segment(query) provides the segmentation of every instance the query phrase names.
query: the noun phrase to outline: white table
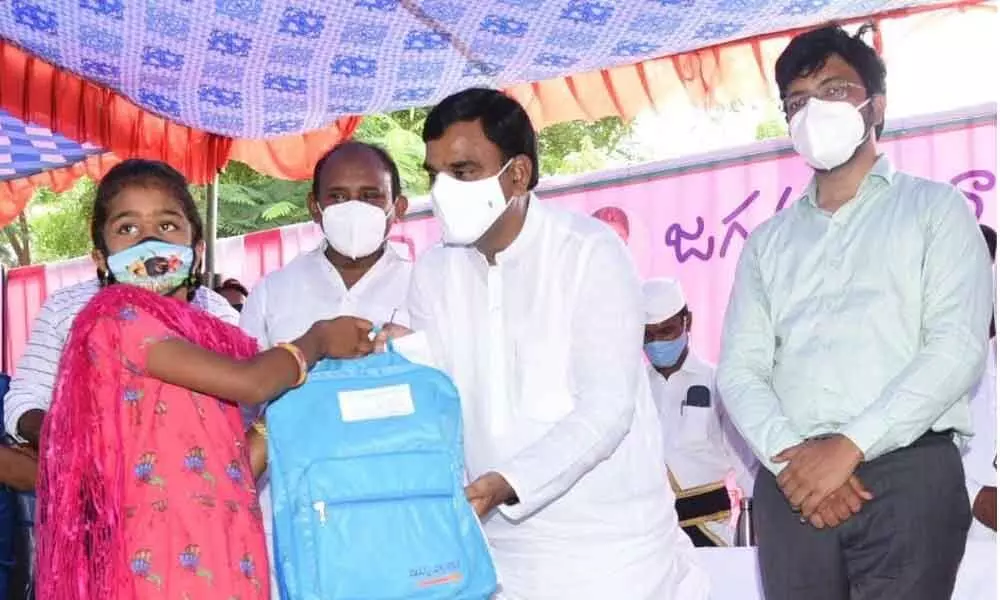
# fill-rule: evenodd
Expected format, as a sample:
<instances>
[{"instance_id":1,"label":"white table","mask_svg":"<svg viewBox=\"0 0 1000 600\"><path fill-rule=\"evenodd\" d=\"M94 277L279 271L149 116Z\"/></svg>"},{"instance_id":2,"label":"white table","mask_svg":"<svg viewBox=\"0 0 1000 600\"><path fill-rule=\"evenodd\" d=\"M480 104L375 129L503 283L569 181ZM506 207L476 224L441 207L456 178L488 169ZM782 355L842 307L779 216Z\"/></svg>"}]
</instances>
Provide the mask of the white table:
<instances>
[{"instance_id":1,"label":"white table","mask_svg":"<svg viewBox=\"0 0 1000 600\"><path fill-rule=\"evenodd\" d=\"M697 548L696 553L704 569L709 573L712 580L712 600L764 600L759 581L756 550L752 548ZM959 573L953 600L997 600L997 550L994 542L970 541L967 546L965 555Z\"/></svg>"}]
</instances>

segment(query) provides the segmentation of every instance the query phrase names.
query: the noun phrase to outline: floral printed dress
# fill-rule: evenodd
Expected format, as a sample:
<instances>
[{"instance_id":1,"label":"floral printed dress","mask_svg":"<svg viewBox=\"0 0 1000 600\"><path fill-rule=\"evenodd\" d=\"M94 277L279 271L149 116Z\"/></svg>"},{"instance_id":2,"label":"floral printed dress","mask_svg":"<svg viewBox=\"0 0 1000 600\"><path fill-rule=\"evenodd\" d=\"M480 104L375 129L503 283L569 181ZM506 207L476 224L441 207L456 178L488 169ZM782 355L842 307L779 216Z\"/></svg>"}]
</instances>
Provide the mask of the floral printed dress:
<instances>
[{"instance_id":1,"label":"floral printed dress","mask_svg":"<svg viewBox=\"0 0 1000 600\"><path fill-rule=\"evenodd\" d=\"M88 344L94 372L111 375L97 380L94 395L100 399L101 420L116 419L121 438L121 454L103 453L107 473L114 472L116 460L121 477L125 565L113 565L115 598L191 600L253 600L269 598L268 570L263 529L238 407L155 379L145 375L146 352L151 343L175 336L157 318L129 306L114 319L104 317L89 335ZM106 435L96 438L108 444Z\"/></svg>"}]
</instances>

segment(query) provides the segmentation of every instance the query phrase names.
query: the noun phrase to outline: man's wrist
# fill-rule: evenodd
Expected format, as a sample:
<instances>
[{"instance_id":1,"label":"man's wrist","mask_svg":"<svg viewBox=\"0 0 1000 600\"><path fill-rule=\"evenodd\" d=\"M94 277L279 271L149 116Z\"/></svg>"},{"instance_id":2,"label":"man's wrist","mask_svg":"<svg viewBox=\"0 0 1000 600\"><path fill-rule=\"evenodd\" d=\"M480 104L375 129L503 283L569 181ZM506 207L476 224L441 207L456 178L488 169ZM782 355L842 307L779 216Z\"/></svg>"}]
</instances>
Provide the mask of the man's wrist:
<instances>
[{"instance_id":1,"label":"man's wrist","mask_svg":"<svg viewBox=\"0 0 1000 600\"><path fill-rule=\"evenodd\" d=\"M20 416L17 423L17 434L31 445L37 447L39 443L41 429L45 414L45 411L40 409L30 409Z\"/></svg>"},{"instance_id":2,"label":"man's wrist","mask_svg":"<svg viewBox=\"0 0 1000 600\"><path fill-rule=\"evenodd\" d=\"M852 439L842 434L836 434L835 436L846 450L850 452L856 464L860 464L864 459L864 454L862 451Z\"/></svg>"},{"instance_id":3,"label":"man's wrist","mask_svg":"<svg viewBox=\"0 0 1000 600\"><path fill-rule=\"evenodd\" d=\"M513 506L519 503L520 501L519 497L506 477L500 473L495 471L491 473L499 480L501 487L497 499L500 505L509 506Z\"/></svg>"}]
</instances>

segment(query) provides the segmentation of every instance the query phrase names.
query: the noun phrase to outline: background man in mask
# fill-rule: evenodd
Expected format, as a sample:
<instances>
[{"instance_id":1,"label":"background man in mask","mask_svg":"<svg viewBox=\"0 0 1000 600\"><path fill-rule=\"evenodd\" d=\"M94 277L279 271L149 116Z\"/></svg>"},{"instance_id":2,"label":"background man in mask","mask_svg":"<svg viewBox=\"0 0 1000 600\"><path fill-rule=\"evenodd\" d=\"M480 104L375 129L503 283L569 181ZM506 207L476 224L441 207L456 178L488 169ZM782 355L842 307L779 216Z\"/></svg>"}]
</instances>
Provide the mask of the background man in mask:
<instances>
[{"instance_id":1,"label":"background man in mask","mask_svg":"<svg viewBox=\"0 0 1000 600\"><path fill-rule=\"evenodd\" d=\"M966 200L956 188L894 171L888 158L875 150L885 112L885 66L872 47L833 26L797 35L776 62L776 77L795 149L816 173L801 198L752 232L740 257L724 326L718 384L729 415L762 462L753 493L763 585L768 599L941 599L951 597L971 518L955 433L970 433L967 393L982 373L992 302L989 258Z\"/></svg>"},{"instance_id":2,"label":"background man in mask","mask_svg":"<svg viewBox=\"0 0 1000 600\"><path fill-rule=\"evenodd\" d=\"M493 89L470 89L444 99L428 115L422 135L427 145L426 167L433 180L431 194L435 215L443 226L445 246L428 250L416 263L409 300L414 329L426 334L436 363L455 380L463 401L468 498L482 519L501 578L501 598L509 600L706 599L708 582L692 560L693 546L679 528L663 464L661 439L641 353L643 329L640 282L626 249L612 230L591 218L541 203L531 192L539 180L536 135L527 114L517 102Z\"/></svg>"},{"instance_id":3,"label":"background man in mask","mask_svg":"<svg viewBox=\"0 0 1000 600\"><path fill-rule=\"evenodd\" d=\"M399 256L386 240L392 224L407 212L407 199L402 194L400 175L390 156L382 148L359 142L346 142L333 148L316 162L308 206L313 220L322 227L326 241L314 250L300 255L280 269L269 274L254 287L246 301L239 324L265 348L300 337L317 321L345 315L360 317L377 324L392 320L397 323L407 324L405 309L412 264ZM266 471L257 482L269 553L273 551L271 532L272 525L268 477ZM251 434L252 461L257 471L266 459L266 444L262 444L263 424L256 423L257 432ZM279 597L272 556L272 597Z\"/></svg>"},{"instance_id":4,"label":"background man in mask","mask_svg":"<svg viewBox=\"0 0 1000 600\"><path fill-rule=\"evenodd\" d=\"M245 286L238 280L234 278L229 278L214 287L215 292L224 297L237 312L242 312L245 303L249 293Z\"/></svg>"},{"instance_id":5,"label":"background man in mask","mask_svg":"<svg viewBox=\"0 0 1000 600\"><path fill-rule=\"evenodd\" d=\"M693 316L687 305L681 284L673 279L660 278L647 281L643 286L645 325L644 351L650 364L648 375L663 434L665 459L671 488L676 496L676 507L681 526L697 547L733 545L735 531L731 524L730 502L751 493L753 485L752 471L757 461L729 422L719 401L715 383L715 368L700 358L691 348L689 340Z\"/></svg>"}]
</instances>

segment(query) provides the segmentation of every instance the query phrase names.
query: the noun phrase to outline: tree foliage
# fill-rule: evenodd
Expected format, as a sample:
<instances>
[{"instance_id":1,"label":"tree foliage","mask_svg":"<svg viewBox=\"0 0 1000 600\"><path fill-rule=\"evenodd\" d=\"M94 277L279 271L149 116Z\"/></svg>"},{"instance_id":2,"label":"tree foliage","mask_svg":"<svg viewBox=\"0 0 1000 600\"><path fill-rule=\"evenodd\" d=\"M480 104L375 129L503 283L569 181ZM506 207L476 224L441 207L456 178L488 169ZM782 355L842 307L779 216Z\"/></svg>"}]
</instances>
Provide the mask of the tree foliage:
<instances>
[{"instance_id":1,"label":"tree foliage","mask_svg":"<svg viewBox=\"0 0 1000 600\"><path fill-rule=\"evenodd\" d=\"M68 191L57 194L43 187L36 192L25 214L3 230L0 246L0 260L11 266L66 259L84 255L91 250L89 226L96 187L93 181L83 177ZM218 190L218 237L240 235L308 220L307 198L312 183L308 181L288 181L266 176L239 162L230 162L220 174ZM616 162L635 159L622 149L622 143L631 131L631 125L616 117L608 117L592 123L577 121L562 123L545 128L539 135L540 170L542 175L579 173L604 168ZM429 193L429 180L423 168L425 152L421 134L428 109L415 109L365 116L353 139L379 145L388 151L399 167L404 193L412 197ZM191 185L192 194L202 211L206 208L207 188Z\"/></svg>"}]
</instances>

